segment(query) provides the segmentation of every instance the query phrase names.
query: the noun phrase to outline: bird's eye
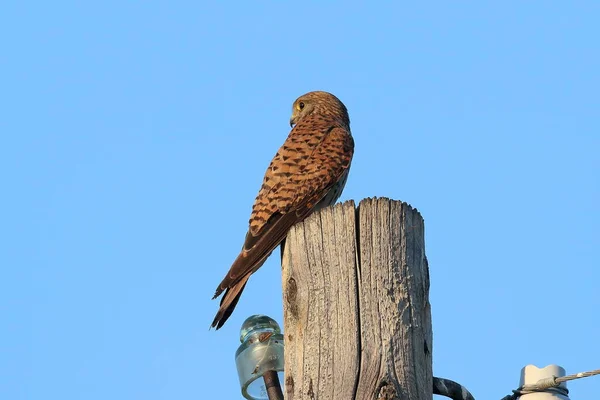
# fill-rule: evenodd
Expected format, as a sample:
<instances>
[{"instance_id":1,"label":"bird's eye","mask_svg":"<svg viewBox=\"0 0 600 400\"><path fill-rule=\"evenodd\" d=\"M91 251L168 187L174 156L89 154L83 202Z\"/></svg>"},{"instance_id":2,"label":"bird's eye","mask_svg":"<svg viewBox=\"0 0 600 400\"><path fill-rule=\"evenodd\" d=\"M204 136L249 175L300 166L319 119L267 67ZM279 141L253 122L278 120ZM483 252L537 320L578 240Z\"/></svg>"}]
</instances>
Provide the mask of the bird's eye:
<instances>
[{"instance_id":1,"label":"bird's eye","mask_svg":"<svg viewBox=\"0 0 600 400\"><path fill-rule=\"evenodd\" d=\"M298 106L301 111L305 106L304 102L300 102L298 105Z\"/></svg>"}]
</instances>

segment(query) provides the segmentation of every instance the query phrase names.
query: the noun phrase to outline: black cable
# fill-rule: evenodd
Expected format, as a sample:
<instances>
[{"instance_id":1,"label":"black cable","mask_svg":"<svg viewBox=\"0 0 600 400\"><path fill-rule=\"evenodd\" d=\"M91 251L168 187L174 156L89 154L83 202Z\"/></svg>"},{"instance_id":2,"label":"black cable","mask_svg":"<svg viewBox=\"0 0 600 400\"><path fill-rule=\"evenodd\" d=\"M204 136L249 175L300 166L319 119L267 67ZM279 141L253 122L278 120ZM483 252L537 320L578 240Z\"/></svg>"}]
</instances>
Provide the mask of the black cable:
<instances>
[{"instance_id":1,"label":"black cable","mask_svg":"<svg viewBox=\"0 0 600 400\"><path fill-rule=\"evenodd\" d=\"M474 398L470 392L463 386L458 383L448 379L443 378L433 377L433 394L435 394L443 396L448 397L454 400L474 400Z\"/></svg>"}]
</instances>

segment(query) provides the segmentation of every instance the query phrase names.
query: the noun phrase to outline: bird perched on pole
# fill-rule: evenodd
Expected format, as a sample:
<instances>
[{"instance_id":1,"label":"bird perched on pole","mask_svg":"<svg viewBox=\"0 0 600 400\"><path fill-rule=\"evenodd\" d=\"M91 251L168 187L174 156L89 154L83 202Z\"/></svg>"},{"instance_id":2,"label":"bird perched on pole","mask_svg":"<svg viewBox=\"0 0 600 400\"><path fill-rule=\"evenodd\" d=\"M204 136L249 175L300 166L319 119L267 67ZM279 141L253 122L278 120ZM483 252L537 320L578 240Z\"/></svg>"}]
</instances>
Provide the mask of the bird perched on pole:
<instances>
[{"instance_id":1,"label":"bird perched on pole","mask_svg":"<svg viewBox=\"0 0 600 400\"><path fill-rule=\"evenodd\" d=\"M314 91L301 96L294 102L290 122L291 130L287 138L272 160L265 174L262 185L254 203L249 221L249 228L241 251L233 263L226 276L218 286L213 299L223 294L218 311L210 327L220 329L232 313L251 274L258 270L273 251L285 238L291 227L319 209L335 203L341 194L346 182L354 150L354 142L351 134L349 117L345 105L334 95L321 91Z\"/></svg>"}]
</instances>

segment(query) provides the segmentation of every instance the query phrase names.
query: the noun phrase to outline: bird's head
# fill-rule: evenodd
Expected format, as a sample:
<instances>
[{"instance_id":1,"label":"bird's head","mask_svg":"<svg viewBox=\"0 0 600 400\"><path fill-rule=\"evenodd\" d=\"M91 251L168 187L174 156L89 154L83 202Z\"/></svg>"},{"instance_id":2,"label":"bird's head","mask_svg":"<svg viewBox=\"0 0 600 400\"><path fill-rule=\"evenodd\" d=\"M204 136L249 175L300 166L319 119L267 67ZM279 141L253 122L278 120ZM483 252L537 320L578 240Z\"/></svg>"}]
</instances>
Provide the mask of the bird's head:
<instances>
[{"instance_id":1,"label":"bird's head","mask_svg":"<svg viewBox=\"0 0 600 400\"><path fill-rule=\"evenodd\" d=\"M305 94L296 99L293 104L292 113L290 120L290 126L293 127L308 115L315 114L321 115L325 117L332 117L340 121L338 122L349 129L349 119L348 112L345 106L337 97L330 93L322 91L314 91Z\"/></svg>"}]
</instances>

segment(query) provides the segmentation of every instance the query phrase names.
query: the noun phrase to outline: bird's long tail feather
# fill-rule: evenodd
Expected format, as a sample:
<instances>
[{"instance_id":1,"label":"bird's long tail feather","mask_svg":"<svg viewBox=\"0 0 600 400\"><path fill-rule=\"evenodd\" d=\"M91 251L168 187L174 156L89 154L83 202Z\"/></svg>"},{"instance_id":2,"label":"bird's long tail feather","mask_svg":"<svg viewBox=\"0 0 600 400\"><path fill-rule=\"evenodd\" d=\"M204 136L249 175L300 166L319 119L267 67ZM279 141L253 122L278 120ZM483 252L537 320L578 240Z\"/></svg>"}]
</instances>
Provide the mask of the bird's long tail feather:
<instances>
[{"instance_id":1,"label":"bird's long tail feather","mask_svg":"<svg viewBox=\"0 0 600 400\"><path fill-rule=\"evenodd\" d=\"M219 309L211 325L212 328L220 329L230 316L235 308L244 289L250 274L249 274L244 277L238 282L230 288L227 289L221 300Z\"/></svg>"}]
</instances>

